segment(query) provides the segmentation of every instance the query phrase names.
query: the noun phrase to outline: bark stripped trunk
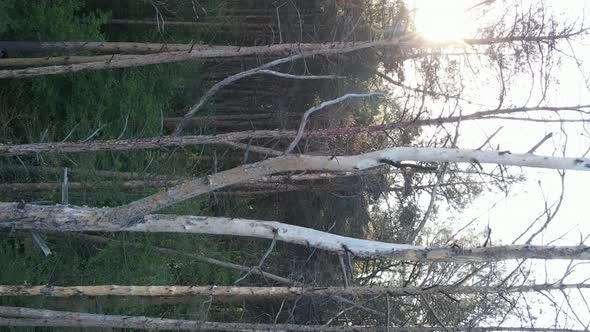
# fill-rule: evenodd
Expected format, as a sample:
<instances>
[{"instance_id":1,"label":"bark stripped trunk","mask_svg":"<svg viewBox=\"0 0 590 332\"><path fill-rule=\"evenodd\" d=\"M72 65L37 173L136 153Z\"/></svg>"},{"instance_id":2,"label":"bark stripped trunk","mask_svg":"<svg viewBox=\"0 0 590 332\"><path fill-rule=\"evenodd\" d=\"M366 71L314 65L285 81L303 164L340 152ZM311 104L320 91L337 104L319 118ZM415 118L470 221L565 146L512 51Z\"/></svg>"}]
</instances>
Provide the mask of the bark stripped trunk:
<instances>
[{"instance_id":1,"label":"bark stripped trunk","mask_svg":"<svg viewBox=\"0 0 590 332\"><path fill-rule=\"evenodd\" d=\"M174 146L183 146L209 144L223 144L228 141L234 141L270 138L291 138L297 135L295 131L260 130L256 131L236 132L218 135L182 136L184 137L169 136L149 138L80 142L35 143L18 145L10 145L0 144L0 156L32 155L38 153L72 153L102 151L118 151L140 149L160 148ZM388 124L363 127L354 127L336 128L307 132L303 137L323 137L335 135L348 135L364 133L380 132L386 130L426 126L463 121L493 119L494 115L546 111L558 112L563 111L579 111L590 106L590 105L579 105L575 106L551 107L510 108L506 109L483 111L465 115L439 118L423 119Z\"/></svg>"},{"instance_id":2,"label":"bark stripped trunk","mask_svg":"<svg viewBox=\"0 0 590 332\"><path fill-rule=\"evenodd\" d=\"M167 191L164 191L115 209L113 214L106 216L108 221L114 221L118 223L126 223L161 209L197 196L206 193L240 183L256 180L272 174L293 171L359 171L401 161L431 162L440 163L452 162L463 163L493 164L554 169L569 169L583 171L590 171L590 159L584 158L566 158L532 155L534 154L513 154L500 151L488 151L441 148L426 148L396 147L354 156L341 156L337 157L300 155L290 155L269 159L251 164L245 165L186 182Z\"/></svg>"},{"instance_id":3,"label":"bark stripped trunk","mask_svg":"<svg viewBox=\"0 0 590 332\"><path fill-rule=\"evenodd\" d=\"M195 44L186 44L151 43L129 42L84 42L68 41L50 42L28 41L0 41L0 49L4 49L7 53L18 52L41 52L56 51L79 52L114 53L126 53L126 54L170 52L179 51L187 51L191 50L196 51L211 48L207 45ZM235 47L219 46L214 46L220 48L235 49Z\"/></svg>"},{"instance_id":4,"label":"bark stripped trunk","mask_svg":"<svg viewBox=\"0 0 590 332\"><path fill-rule=\"evenodd\" d=\"M26 58L0 58L0 67L25 67L46 66L65 65L87 63L101 61L107 61L126 59L134 59L136 55L127 55L117 54L115 55L89 56L66 56L48 57Z\"/></svg>"},{"instance_id":5,"label":"bark stripped trunk","mask_svg":"<svg viewBox=\"0 0 590 332\"><path fill-rule=\"evenodd\" d=\"M398 296L408 296L446 294L499 294L532 292L573 289L585 289L590 288L589 284L538 284L507 287L487 286L446 286L420 287L277 287L200 286L127 286L115 285L71 286L66 287L54 286L18 286L0 285L0 296L36 296L59 297L92 296L135 296L158 297L175 297L198 296L219 298L244 299L250 300L276 298L296 298L302 296L330 297L335 296L372 297L381 295Z\"/></svg>"},{"instance_id":6,"label":"bark stripped trunk","mask_svg":"<svg viewBox=\"0 0 590 332\"><path fill-rule=\"evenodd\" d=\"M153 330L218 331L295 331L308 332L313 331L336 332L358 331L401 332L447 332L470 331L475 332L508 331L533 332L585 332L586 330L534 327L530 328L524 327L498 327L494 326L486 327L457 326L453 327L406 327L350 326L301 325L289 324L260 324L238 323L223 323L203 321L196 321L138 316L107 315L25 308L21 307L9 307L1 306L0 311L0 317L17 317L15 318L0 318L0 326L27 327L41 326L46 327L70 327L127 328Z\"/></svg>"},{"instance_id":7,"label":"bark stripped trunk","mask_svg":"<svg viewBox=\"0 0 590 332\"><path fill-rule=\"evenodd\" d=\"M193 49L188 51L141 55L133 59L126 59L56 66L51 66L12 70L0 70L0 78L17 78L46 75L53 75L83 71L120 68L170 63L192 60L260 55L279 54L288 55L301 54L307 57L321 54L326 55L347 53L365 49L383 47L420 48L475 45L489 45L501 43L523 42L536 43L571 38L576 35L576 33L562 36L538 36L534 37L524 36L480 39L465 39L461 41L443 42L429 42L413 34L407 34L392 38L373 41L327 43L323 44L304 44L300 43L280 44L268 46L234 47L229 50L226 46L222 49L213 46L197 50Z\"/></svg>"},{"instance_id":8,"label":"bark stripped trunk","mask_svg":"<svg viewBox=\"0 0 590 332\"><path fill-rule=\"evenodd\" d=\"M148 215L129 225L123 226L118 224L106 222L106 216L118 213L117 209L101 208L84 208L69 206L51 206L27 205L23 208L16 203L0 203L0 228L15 229L27 229L57 232L80 232L84 231L101 232L123 232L188 233L239 236L269 239L312 247L341 254L348 253L361 257L379 257L396 259L406 261L434 261L479 262L529 258L544 259L569 259L586 260L590 259L590 246L568 246L558 247L523 245L471 248L427 248L405 244L398 244L351 238L297 226L270 221L262 221L234 218L166 215Z\"/></svg>"}]
</instances>

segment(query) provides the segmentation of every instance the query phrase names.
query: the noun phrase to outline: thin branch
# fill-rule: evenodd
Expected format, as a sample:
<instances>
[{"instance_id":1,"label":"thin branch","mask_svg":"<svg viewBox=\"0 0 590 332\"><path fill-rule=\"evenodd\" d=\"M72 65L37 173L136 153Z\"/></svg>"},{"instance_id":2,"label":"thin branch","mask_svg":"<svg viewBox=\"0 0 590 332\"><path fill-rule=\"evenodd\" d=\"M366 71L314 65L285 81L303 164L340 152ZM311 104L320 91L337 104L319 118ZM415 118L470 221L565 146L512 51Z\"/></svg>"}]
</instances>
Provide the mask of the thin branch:
<instances>
[{"instance_id":1,"label":"thin branch","mask_svg":"<svg viewBox=\"0 0 590 332\"><path fill-rule=\"evenodd\" d=\"M302 286L299 282L286 278L261 270L254 270L249 267L204 256L182 251L150 245L149 248L161 253L174 256L182 256L199 261L200 262L234 270L249 273L253 275L261 276L265 279L272 280L281 284L289 285ZM84 234L76 234L77 237L81 237L85 239L102 243L111 242L118 243L122 245L133 246L140 248L145 248L146 244L130 241L122 241L110 238L100 236Z\"/></svg>"},{"instance_id":2,"label":"thin branch","mask_svg":"<svg viewBox=\"0 0 590 332\"><path fill-rule=\"evenodd\" d=\"M376 93L368 93L364 94L352 93L346 94L342 96L332 100L326 101L309 109L303 114L298 131L294 139L289 146L285 152L285 154L290 154L297 145L302 138L304 134L306 123L308 119L311 114L324 108L332 105L337 104L349 99L356 98L366 98L375 96L384 97L383 93L378 92Z\"/></svg>"},{"instance_id":3,"label":"thin branch","mask_svg":"<svg viewBox=\"0 0 590 332\"><path fill-rule=\"evenodd\" d=\"M338 77L332 75L328 76L300 76L280 73L275 71L267 70L266 69L296 60L304 57L304 54L301 54L275 60L257 67L229 76L212 86L201 98L198 103L192 106L177 125L172 135L181 135L186 125L197 111L198 111L220 90L224 87L234 82L253 75L261 73L284 77L286 78L307 79L333 79Z\"/></svg>"},{"instance_id":4,"label":"thin branch","mask_svg":"<svg viewBox=\"0 0 590 332\"><path fill-rule=\"evenodd\" d=\"M553 133L548 133L550 134L545 135L541 140L530 149L527 153L533 154L542 144L553 136Z\"/></svg>"}]
</instances>

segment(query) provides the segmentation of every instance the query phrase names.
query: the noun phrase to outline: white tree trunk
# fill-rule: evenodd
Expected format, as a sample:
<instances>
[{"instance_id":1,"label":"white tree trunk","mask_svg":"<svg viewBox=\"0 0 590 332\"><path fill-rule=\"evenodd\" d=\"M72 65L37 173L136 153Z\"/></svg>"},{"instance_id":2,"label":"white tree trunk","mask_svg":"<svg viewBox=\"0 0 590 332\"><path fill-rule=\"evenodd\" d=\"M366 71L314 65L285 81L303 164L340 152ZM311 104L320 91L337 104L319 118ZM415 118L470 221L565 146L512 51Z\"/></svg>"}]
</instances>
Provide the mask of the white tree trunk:
<instances>
[{"instance_id":1,"label":"white tree trunk","mask_svg":"<svg viewBox=\"0 0 590 332\"><path fill-rule=\"evenodd\" d=\"M293 225L270 221L262 221L234 218L166 215L148 215L129 225L124 226L114 223L105 222L105 215L116 213L116 209L81 208L68 206L50 206L28 205L20 209L18 203L0 203L0 228L17 229L27 229L64 232L74 231L129 232L188 233L238 236L270 239L313 247L342 254L347 252L360 257L380 257L397 259L407 261L437 261L478 262L528 258L547 259L571 259L586 260L590 259L590 246L575 246L553 247L523 245L471 248L427 248L405 244L397 244L351 238Z\"/></svg>"},{"instance_id":2,"label":"white tree trunk","mask_svg":"<svg viewBox=\"0 0 590 332\"><path fill-rule=\"evenodd\" d=\"M303 155L288 155L241 166L187 182L183 184L150 196L115 209L113 213L106 216L106 222L126 223L182 201L195 197L199 195L243 182L257 180L265 176L277 173L295 171L360 171L386 164L404 161L429 162L452 162L463 163L496 164L553 169L569 169L583 171L590 171L590 159L584 158L570 158L543 156L539 156L531 154L512 154L508 152L452 149L446 148L430 148L396 147L353 156L340 156L336 157Z\"/></svg>"}]
</instances>

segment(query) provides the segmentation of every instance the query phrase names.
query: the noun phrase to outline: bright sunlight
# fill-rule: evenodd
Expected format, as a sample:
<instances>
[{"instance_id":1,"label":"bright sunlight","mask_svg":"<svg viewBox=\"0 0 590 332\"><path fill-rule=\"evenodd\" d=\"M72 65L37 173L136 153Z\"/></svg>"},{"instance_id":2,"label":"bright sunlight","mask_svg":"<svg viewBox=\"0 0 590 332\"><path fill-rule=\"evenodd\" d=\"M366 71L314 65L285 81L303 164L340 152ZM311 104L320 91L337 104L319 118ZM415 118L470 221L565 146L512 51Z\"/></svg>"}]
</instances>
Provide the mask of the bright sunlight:
<instances>
[{"instance_id":1,"label":"bright sunlight","mask_svg":"<svg viewBox=\"0 0 590 332\"><path fill-rule=\"evenodd\" d=\"M421 34L426 38L434 41L455 40L469 37L475 24L470 20L471 16L466 12L471 7L478 3L477 1L456 0L450 1L418 0L413 0L408 3L410 7L415 9L415 21L416 31Z\"/></svg>"}]
</instances>

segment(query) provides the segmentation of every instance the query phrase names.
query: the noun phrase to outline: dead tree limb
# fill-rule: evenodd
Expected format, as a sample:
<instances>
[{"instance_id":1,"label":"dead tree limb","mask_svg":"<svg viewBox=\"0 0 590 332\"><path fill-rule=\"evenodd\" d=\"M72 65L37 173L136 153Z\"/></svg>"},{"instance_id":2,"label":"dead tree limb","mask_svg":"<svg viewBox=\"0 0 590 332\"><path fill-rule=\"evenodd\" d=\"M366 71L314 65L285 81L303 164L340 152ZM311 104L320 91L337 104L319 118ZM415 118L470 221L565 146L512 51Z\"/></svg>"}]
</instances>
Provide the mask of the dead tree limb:
<instances>
[{"instance_id":1,"label":"dead tree limb","mask_svg":"<svg viewBox=\"0 0 590 332\"><path fill-rule=\"evenodd\" d=\"M346 94L335 99L323 102L320 104L309 109L303 114L298 131L294 139L290 144L284 154L288 154L292 152L302 138L304 134L305 127L308 119L311 114L322 109L342 102L349 99L360 98L366 98L376 96L383 97L385 94L378 92L380 93L352 93Z\"/></svg>"}]
</instances>

